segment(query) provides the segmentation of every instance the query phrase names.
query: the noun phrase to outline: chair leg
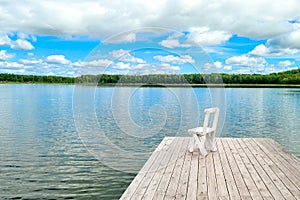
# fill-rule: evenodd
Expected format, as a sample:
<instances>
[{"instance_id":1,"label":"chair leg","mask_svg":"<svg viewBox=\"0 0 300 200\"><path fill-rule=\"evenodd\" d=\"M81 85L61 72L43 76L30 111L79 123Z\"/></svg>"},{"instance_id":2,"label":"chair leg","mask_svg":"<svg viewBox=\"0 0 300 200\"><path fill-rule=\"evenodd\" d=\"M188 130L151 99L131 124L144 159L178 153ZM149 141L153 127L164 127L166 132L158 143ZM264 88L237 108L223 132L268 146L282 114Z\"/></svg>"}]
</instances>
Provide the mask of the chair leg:
<instances>
[{"instance_id":1,"label":"chair leg","mask_svg":"<svg viewBox=\"0 0 300 200\"><path fill-rule=\"evenodd\" d=\"M195 141L198 146L199 150L201 155L206 156L207 154L207 152L205 148L205 137L203 136L199 136L195 134L194 135Z\"/></svg>"},{"instance_id":2,"label":"chair leg","mask_svg":"<svg viewBox=\"0 0 300 200\"><path fill-rule=\"evenodd\" d=\"M213 131L212 133L210 133L206 134L206 137L205 146L208 151L217 151L216 143L215 134Z\"/></svg>"},{"instance_id":3,"label":"chair leg","mask_svg":"<svg viewBox=\"0 0 300 200\"><path fill-rule=\"evenodd\" d=\"M191 154L194 150L195 143L195 139L193 136L190 141L189 147L189 151Z\"/></svg>"}]
</instances>

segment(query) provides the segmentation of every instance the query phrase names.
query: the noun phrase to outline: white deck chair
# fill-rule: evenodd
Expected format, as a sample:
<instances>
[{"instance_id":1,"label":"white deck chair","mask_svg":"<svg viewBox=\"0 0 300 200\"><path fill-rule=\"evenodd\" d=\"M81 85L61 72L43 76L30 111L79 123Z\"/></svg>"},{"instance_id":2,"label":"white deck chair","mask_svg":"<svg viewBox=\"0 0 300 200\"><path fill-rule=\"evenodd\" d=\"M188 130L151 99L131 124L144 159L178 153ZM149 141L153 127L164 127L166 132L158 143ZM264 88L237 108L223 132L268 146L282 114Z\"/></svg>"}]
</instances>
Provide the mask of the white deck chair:
<instances>
[{"instance_id":1,"label":"white deck chair","mask_svg":"<svg viewBox=\"0 0 300 200\"><path fill-rule=\"evenodd\" d=\"M198 147L200 152L203 156L207 156L207 151L215 151L217 150L215 137L217 126L219 115L219 108L215 107L216 108L209 108L204 110L204 114L205 114L204 120L203 127L198 127L191 129L188 130L188 132L193 134L193 137L189 147L189 152L193 152L194 151L195 143ZM215 114L214 115L212 119L211 114Z\"/></svg>"}]
</instances>

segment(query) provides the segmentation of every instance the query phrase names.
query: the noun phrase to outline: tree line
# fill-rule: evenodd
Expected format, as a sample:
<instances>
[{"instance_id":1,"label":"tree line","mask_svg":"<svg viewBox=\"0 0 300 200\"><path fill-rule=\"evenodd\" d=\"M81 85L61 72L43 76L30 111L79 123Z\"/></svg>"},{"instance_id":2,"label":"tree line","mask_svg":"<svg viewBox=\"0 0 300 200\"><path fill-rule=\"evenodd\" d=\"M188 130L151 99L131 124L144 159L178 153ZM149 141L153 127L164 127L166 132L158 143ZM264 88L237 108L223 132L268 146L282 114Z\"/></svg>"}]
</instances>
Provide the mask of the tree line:
<instances>
[{"instance_id":1,"label":"tree line","mask_svg":"<svg viewBox=\"0 0 300 200\"><path fill-rule=\"evenodd\" d=\"M75 83L75 78L68 77L54 76L45 76L29 75L25 75L7 74L0 74L0 83L58 83L71 84Z\"/></svg>"},{"instance_id":2,"label":"tree line","mask_svg":"<svg viewBox=\"0 0 300 200\"><path fill-rule=\"evenodd\" d=\"M95 85L118 84L145 84L149 85L164 84L300 84L300 68L293 70L277 73L273 73L264 75L260 74L227 74L223 73L201 74L165 74L143 75L110 75L106 74L96 75L83 75L76 77L45 76L27 75L5 74L0 74L0 83L49 83L72 84L78 83L79 84L91 84Z\"/></svg>"}]
</instances>

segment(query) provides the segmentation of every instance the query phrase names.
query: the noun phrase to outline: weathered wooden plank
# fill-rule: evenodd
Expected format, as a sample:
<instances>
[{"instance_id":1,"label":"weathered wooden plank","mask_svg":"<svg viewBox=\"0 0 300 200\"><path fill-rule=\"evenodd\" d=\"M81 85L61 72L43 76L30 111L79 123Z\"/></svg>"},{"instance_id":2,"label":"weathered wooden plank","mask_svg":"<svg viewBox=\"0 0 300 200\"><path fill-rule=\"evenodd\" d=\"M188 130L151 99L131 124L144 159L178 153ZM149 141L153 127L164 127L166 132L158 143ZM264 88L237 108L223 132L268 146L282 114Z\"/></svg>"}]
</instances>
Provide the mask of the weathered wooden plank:
<instances>
[{"instance_id":1,"label":"weathered wooden plank","mask_svg":"<svg viewBox=\"0 0 300 200\"><path fill-rule=\"evenodd\" d=\"M182 169L186 154L181 152L180 155L180 156L177 161L171 177L167 190L166 189L165 199L174 199L175 197L179 182L179 180ZM184 146L183 150L186 151L189 143L189 140L184 140L183 146Z\"/></svg>"},{"instance_id":2,"label":"weathered wooden plank","mask_svg":"<svg viewBox=\"0 0 300 200\"><path fill-rule=\"evenodd\" d=\"M243 138L240 144L243 148L249 159L251 163L261 178L261 179L274 199L283 199L282 195L281 194L276 187L268 175L263 168L263 165L260 165L259 161L257 158L258 155L255 151L254 153L249 149L252 149L251 145L247 144L246 146L247 142L245 138Z\"/></svg>"},{"instance_id":3,"label":"weathered wooden plank","mask_svg":"<svg viewBox=\"0 0 300 200\"><path fill-rule=\"evenodd\" d=\"M300 162L299 159L285 150L283 151L277 150L282 148L278 143L271 139L261 139L263 140L258 139L257 142L261 143L263 147L271 152L270 155L272 155L271 158L276 158L277 162L276 162L278 166L283 168L288 171L287 175L289 175L289 177L293 177L295 181L295 183L298 187L299 189L300 181L300 166L297 164Z\"/></svg>"},{"instance_id":4,"label":"weathered wooden plank","mask_svg":"<svg viewBox=\"0 0 300 200\"><path fill-rule=\"evenodd\" d=\"M197 191L197 195L198 199L199 199L203 200L208 199L207 184L207 177L206 164L206 160L204 156L200 156L199 154L198 172L198 180Z\"/></svg>"},{"instance_id":5,"label":"weathered wooden plank","mask_svg":"<svg viewBox=\"0 0 300 200\"><path fill-rule=\"evenodd\" d=\"M156 149L152 154L148 160L137 175L128 187L126 191L123 194L120 199L130 199L133 195L137 188L143 180L146 174L152 165L156 160L161 152L157 150L160 149L164 146L167 145L166 142L168 139L169 138L164 138L161 143L160 143Z\"/></svg>"},{"instance_id":6,"label":"weathered wooden plank","mask_svg":"<svg viewBox=\"0 0 300 200\"><path fill-rule=\"evenodd\" d=\"M260 157L260 156L259 152L255 151L250 143L249 139L245 138L246 139L242 139L243 143L248 147L247 150L247 151L249 154L249 158L256 169L258 173L261 177L270 192L274 198L275 199L284 199L283 195L281 193L275 185L275 184L270 176L269 178L269 169L266 170L265 168L267 167L263 160Z\"/></svg>"},{"instance_id":7,"label":"weathered wooden plank","mask_svg":"<svg viewBox=\"0 0 300 200\"><path fill-rule=\"evenodd\" d=\"M251 139L217 138L217 152L211 152L205 157L201 156L198 151L191 153L188 152L188 146L190 138L179 137L177 138L165 138L153 153L122 196L121 199L209 199L300 199L300 187L299 179L300 173L297 167L299 160L285 151L276 143L269 139Z\"/></svg>"},{"instance_id":8,"label":"weathered wooden plank","mask_svg":"<svg viewBox=\"0 0 300 200\"><path fill-rule=\"evenodd\" d=\"M261 195L251 177L239 153L234 144L235 143L237 143L237 139L228 139L227 142L232 152L232 154L236 162L237 166L244 181L246 186L246 188L249 192L253 200L254 199L258 199L256 200L263 199Z\"/></svg>"},{"instance_id":9,"label":"weathered wooden plank","mask_svg":"<svg viewBox=\"0 0 300 200\"><path fill-rule=\"evenodd\" d=\"M269 158L265 160L269 166L280 179L286 187L293 195L296 199L300 199L300 191L299 193L300 186L299 182L300 180L295 177L293 173L292 175L289 170L279 161L276 152L275 154L269 151L264 145L266 140L254 140L255 143L263 150L268 157Z\"/></svg>"},{"instance_id":10,"label":"weathered wooden plank","mask_svg":"<svg viewBox=\"0 0 300 200\"><path fill-rule=\"evenodd\" d=\"M245 166L250 174L263 199L274 199L270 193L267 187L264 183L262 179L254 167L254 166L251 162L248 157L253 158L252 154L249 150L248 152L248 147L240 140L242 139L238 139L237 142L238 143L235 143L236 148L238 151L245 165Z\"/></svg>"},{"instance_id":11,"label":"weathered wooden plank","mask_svg":"<svg viewBox=\"0 0 300 200\"><path fill-rule=\"evenodd\" d=\"M230 199L241 199L238 190L237 186L234 179L233 174L230 167L225 151L222 144L222 140L224 140L224 138L217 140L217 144L220 157L220 158L222 165L226 182L227 188L229 193Z\"/></svg>"},{"instance_id":12,"label":"weathered wooden plank","mask_svg":"<svg viewBox=\"0 0 300 200\"><path fill-rule=\"evenodd\" d=\"M238 168L235 160L232 154L232 150L229 146L227 142L228 139L224 139L223 141L222 139L222 144L225 150L226 155L230 165L231 169L232 170L234 179L238 188L241 199L251 199L251 196L249 192L241 175L241 173Z\"/></svg>"},{"instance_id":13,"label":"weathered wooden plank","mask_svg":"<svg viewBox=\"0 0 300 200\"><path fill-rule=\"evenodd\" d=\"M300 164L298 159L284 149L277 143L274 140L270 139L255 139L258 141L263 141L263 146L270 151L272 155L276 155L281 161L285 161L282 163L292 174L293 172L294 176L298 176L297 178L299 181L300 177Z\"/></svg>"},{"instance_id":14,"label":"weathered wooden plank","mask_svg":"<svg viewBox=\"0 0 300 200\"><path fill-rule=\"evenodd\" d=\"M217 149L219 150L215 153L213 153L213 159L214 163L215 173L217 184L217 196L221 199L229 199L229 195L225 179L224 171L223 170L219 152L221 150ZM217 140L220 140L218 137Z\"/></svg>"},{"instance_id":15,"label":"weathered wooden plank","mask_svg":"<svg viewBox=\"0 0 300 200\"><path fill-rule=\"evenodd\" d=\"M146 174L143 181L141 183L136 190L132 199L135 199L140 200L149 186L149 185L151 181L154 177L162 162L165 157L167 156L168 152L165 150L163 149L167 149L170 147L168 147L171 142L171 141L168 137L167 139L169 139L165 143L167 144L161 147L163 148L157 151L161 152L154 163L152 165Z\"/></svg>"},{"instance_id":16,"label":"weathered wooden plank","mask_svg":"<svg viewBox=\"0 0 300 200\"><path fill-rule=\"evenodd\" d=\"M160 164L152 180L150 181L149 186L145 192L142 198L143 199L153 199L153 197L156 191L162 177L164 173L171 158L175 151L176 146L177 148L178 142L179 140L175 138L172 142L173 143L168 149L162 148L164 149L161 149L166 151L166 154Z\"/></svg>"},{"instance_id":17,"label":"weathered wooden plank","mask_svg":"<svg viewBox=\"0 0 300 200\"><path fill-rule=\"evenodd\" d=\"M185 158L179 180L178 187L176 193L175 199L185 199L187 194L187 188L189 179L191 163L192 155L193 154L189 152L187 148L185 151L186 153Z\"/></svg>"},{"instance_id":18,"label":"weathered wooden plank","mask_svg":"<svg viewBox=\"0 0 300 200\"><path fill-rule=\"evenodd\" d=\"M184 140L181 138L177 137L177 138L173 139L177 141L176 145L174 142L174 147L176 147L168 165L166 168L165 173L164 173L162 178L154 195L153 199L158 200L160 200L164 198L165 194L171 178L175 165L180 154L180 152L183 152L182 148L184 148L184 144L183 146Z\"/></svg>"},{"instance_id":19,"label":"weathered wooden plank","mask_svg":"<svg viewBox=\"0 0 300 200\"><path fill-rule=\"evenodd\" d=\"M248 139L248 144L251 145L252 145L252 150L258 153L257 159L259 160L260 164L264 166L264 169L267 173L283 196L284 198L292 200L292 199L296 199L294 197L284 184L283 184L278 175L279 174L273 173L275 172L271 169L270 165L274 165L271 160L269 165L268 162L269 161L268 157L258 146L253 140L254 139Z\"/></svg>"},{"instance_id":20,"label":"weathered wooden plank","mask_svg":"<svg viewBox=\"0 0 300 200\"><path fill-rule=\"evenodd\" d=\"M209 153L206 157L206 164L207 178L207 182L208 198L211 200L217 200L217 186L215 172L213 160L212 154L214 153Z\"/></svg>"},{"instance_id":21,"label":"weathered wooden plank","mask_svg":"<svg viewBox=\"0 0 300 200\"><path fill-rule=\"evenodd\" d=\"M290 153L276 142L275 141L271 139L267 139L267 143L269 143L269 147L270 146L284 158L289 163L298 171L300 172L300 161L297 157Z\"/></svg>"},{"instance_id":22,"label":"weathered wooden plank","mask_svg":"<svg viewBox=\"0 0 300 200\"><path fill-rule=\"evenodd\" d=\"M198 172L200 173L202 173L198 171L199 163L199 151L194 151L192 154L191 169L190 167L189 180L188 185L187 198L185 198L191 200L195 200L197 199L197 195L198 179Z\"/></svg>"}]
</instances>

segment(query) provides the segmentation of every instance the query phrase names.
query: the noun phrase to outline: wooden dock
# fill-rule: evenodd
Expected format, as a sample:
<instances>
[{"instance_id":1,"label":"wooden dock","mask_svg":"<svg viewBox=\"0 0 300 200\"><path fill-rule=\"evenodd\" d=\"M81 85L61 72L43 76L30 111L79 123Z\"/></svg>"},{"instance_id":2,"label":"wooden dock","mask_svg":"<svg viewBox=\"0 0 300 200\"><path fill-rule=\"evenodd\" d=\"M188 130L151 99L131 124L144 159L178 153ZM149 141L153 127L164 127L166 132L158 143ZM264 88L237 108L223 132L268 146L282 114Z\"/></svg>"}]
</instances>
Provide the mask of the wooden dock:
<instances>
[{"instance_id":1,"label":"wooden dock","mask_svg":"<svg viewBox=\"0 0 300 200\"><path fill-rule=\"evenodd\" d=\"M218 152L209 153L206 157L200 156L198 151L191 153L188 152L188 144L191 138L183 137L166 137L157 148L134 179L120 199L152 199L156 200L163 199L250 199L300 199L300 160L295 157L286 151L277 143L273 139L253 138L217 138Z\"/></svg>"}]
</instances>

